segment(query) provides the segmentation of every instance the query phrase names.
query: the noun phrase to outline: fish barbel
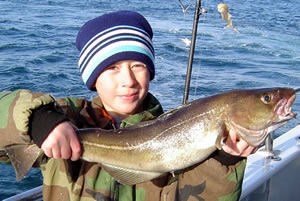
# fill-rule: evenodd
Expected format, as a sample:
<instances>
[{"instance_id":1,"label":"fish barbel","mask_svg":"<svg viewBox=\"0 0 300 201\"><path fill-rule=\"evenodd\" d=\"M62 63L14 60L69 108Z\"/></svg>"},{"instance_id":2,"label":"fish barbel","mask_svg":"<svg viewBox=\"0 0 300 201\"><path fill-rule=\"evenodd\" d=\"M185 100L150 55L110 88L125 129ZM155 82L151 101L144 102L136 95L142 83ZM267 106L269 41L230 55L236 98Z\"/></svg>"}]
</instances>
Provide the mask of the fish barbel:
<instances>
[{"instance_id":1,"label":"fish barbel","mask_svg":"<svg viewBox=\"0 0 300 201\"><path fill-rule=\"evenodd\" d=\"M225 27L232 28L235 32L239 32L233 25L231 17L232 19L232 17L230 13L229 14L229 9L227 5L223 3L219 3L221 4L218 4L217 9L219 13L220 13L222 18L227 24L227 26Z\"/></svg>"},{"instance_id":2,"label":"fish barbel","mask_svg":"<svg viewBox=\"0 0 300 201\"><path fill-rule=\"evenodd\" d=\"M268 134L284 124L289 120L295 117L297 114L291 111L291 107L296 97L295 90L287 88L272 88L268 89L252 89L231 91L207 97L192 101L185 105L176 108L160 116L155 120L142 123L128 128L113 130L106 130L97 128L83 129L76 130L82 145L83 152L81 158L84 160L98 163L119 182L130 185L150 180L165 174L186 168L198 163L204 160L217 149L222 149L223 140L230 129L236 130L238 136L246 141L251 145L257 147L261 145ZM6 150L9 155L16 172L17 178L22 176L24 172L21 164L23 157L19 155L25 151L16 151L15 147L10 147ZM17 160L18 164L14 164L14 156L19 156Z\"/></svg>"}]
</instances>

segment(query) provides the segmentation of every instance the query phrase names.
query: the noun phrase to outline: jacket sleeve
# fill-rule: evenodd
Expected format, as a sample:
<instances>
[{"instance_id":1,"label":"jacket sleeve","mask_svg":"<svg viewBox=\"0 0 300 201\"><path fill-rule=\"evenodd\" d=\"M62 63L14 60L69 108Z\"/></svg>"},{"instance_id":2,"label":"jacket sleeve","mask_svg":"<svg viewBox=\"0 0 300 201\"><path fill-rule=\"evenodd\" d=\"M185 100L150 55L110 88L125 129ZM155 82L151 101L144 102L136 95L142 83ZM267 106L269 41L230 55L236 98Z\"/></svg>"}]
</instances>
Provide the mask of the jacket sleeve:
<instances>
[{"instance_id":1,"label":"jacket sleeve","mask_svg":"<svg viewBox=\"0 0 300 201\"><path fill-rule=\"evenodd\" d=\"M86 103L85 99L81 98L60 98L56 99L49 94L45 94L22 89L10 92L0 92L0 137L1 138L0 145L0 162L7 162L8 158L6 157L4 149L11 145L30 145L35 144L39 146L41 145L43 141L54 127L59 123L66 120L70 120L74 123L79 120L80 112L81 109ZM68 119L67 115L70 115L72 119Z\"/></svg>"},{"instance_id":2,"label":"jacket sleeve","mask_svg":"<svg viewBox=\"0 0 300 201\"><path fill-rule=\"evenodd\" d=\"M47 94L37 93L26 90L18 90L10 92L0 92L0 115L1 119L0 124L0 139L1 137L0 145L0 149L2 149L8 145L15 144L32 144L33 142L29 134L30 124L30 118L33 111L41 107L55 102L55 99L51 95Z\"/></svg>"},{"instance_id":3,"label":"jacket sleeve","mask_svg":"<svg viewBox=\"0 0 300 201\"><path fill-rule=\"evenodd\" d=\"M68 121L69 120L67 116L56 106L56 103L50 103L50 104L43 106L40 107L34 110L31 115L30 120L29 130L29 134L32 138L33 142L40 147L44 141L48 136L53 129L60 123L64 121Z\"/></svg>"}]
</instances>

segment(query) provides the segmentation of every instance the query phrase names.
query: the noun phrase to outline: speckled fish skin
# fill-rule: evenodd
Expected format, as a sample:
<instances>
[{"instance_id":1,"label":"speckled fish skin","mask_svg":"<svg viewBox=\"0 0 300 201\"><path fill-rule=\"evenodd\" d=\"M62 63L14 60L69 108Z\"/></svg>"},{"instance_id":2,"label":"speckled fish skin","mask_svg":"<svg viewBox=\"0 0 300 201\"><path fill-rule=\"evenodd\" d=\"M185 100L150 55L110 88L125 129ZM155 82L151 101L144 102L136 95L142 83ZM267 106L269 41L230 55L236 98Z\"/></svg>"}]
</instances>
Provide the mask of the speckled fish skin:
<instances>
[{"instance_id":1,"label":"speckled fish skin","mask_svg":"<svg viewBox=\"0 0 300 201\"><path fill-rule=\"evenodd\" d=\"M94 128L92 129L78 129L77 133L82 143L83 149L82 159L93 162L99 163L114 177L122 183L131 185L152 179L169 172L173 172L185 168L202 161L218 148L221 149L225 134L232 128L236 130L239 136L248 142L251 146L260 146L268 134L296 116L291 110L291 106L295 99L295 90L288 88L267 88L263 89L255 89L231 91L196 100L168 112L160 116L156 120L129 128L112 131Z\"/></svg>"}]
</instances>

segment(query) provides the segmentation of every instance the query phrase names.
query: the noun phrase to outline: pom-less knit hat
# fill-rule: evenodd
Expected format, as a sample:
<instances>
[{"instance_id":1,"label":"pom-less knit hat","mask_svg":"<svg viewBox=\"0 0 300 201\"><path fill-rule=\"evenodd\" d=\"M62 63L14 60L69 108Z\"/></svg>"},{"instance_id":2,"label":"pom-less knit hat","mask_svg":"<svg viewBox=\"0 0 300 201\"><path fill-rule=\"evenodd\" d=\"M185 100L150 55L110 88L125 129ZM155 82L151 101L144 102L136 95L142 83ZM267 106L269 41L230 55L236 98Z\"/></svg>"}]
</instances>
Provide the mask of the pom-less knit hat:
<instances>
[{"instance_id":1,"label":"pom-less knit hat","mask_svg":"<svg viewBox=\"0 0 300 201\"><path fill-rule=\"evenodd\" d=\"M145 18L138 13L130 11L119 11L102 15L89 21L82 26L77 36L76 43L76 47L80 52L80 56L78 64L84 82L90 90L95 90L94 85L97 78L104 69L116 62L123 60L133 60L145 63L150 72L150 81L154 78L155 73L154 62L154 49L152 43L152 39L153 35L151 27Z\"/></svg>"}]
</instances>

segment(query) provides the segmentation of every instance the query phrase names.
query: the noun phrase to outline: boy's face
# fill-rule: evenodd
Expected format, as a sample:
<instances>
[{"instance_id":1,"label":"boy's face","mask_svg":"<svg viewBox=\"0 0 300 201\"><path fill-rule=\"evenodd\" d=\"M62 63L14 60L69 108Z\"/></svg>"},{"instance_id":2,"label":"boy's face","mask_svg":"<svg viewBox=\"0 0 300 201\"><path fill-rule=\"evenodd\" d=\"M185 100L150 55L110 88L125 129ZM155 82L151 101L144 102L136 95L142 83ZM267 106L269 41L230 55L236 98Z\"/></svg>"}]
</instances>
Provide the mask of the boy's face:
<instances>
[{"instance_id":1,"label":"boy's face","mask_svg":"<svg viewBox=\"0 0 300 201\"><path fill-rule=\"evenodd\" d=\"M100 97L106 110L111 116L126 117L129 115L134 114L142 110L142 103L148 92L149 86L150 74L145 64L137 61L129 60L117 62L112 65L108 66L99 76L96 81L95 86Z\"/></svg>"}]
</instances>

